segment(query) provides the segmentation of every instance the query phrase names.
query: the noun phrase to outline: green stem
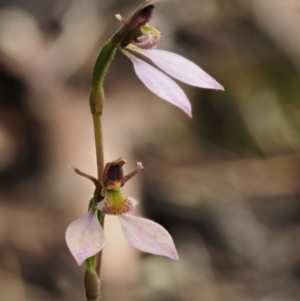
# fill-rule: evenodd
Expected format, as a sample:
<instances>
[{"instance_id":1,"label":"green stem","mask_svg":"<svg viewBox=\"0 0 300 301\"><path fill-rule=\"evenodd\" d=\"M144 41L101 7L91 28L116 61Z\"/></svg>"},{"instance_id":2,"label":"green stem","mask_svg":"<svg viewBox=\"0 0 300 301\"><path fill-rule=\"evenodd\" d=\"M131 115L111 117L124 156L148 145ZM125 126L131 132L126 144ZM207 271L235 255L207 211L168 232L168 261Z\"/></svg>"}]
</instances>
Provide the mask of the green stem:
<instances>
[{"instance_id":1,"label":"green stem","mask_svg":"<svg viewBox=\"0 0 300 301\"><path fill-rule=\"evenodd\" d=\"M116 51L116 46L109 41L103 46L98 55L93 71L90 99L91 112L93 116L93 120L94 134L96 151L97 169L98 181L100 188L102 182L104 166L104 160L103 139L101 119L102 115L104 102L103 81L108 67ZM88 262L84 278L84 284L86 293L87 301L96 301L100 299L101 285L101 274L102 250L92 258L90 259L97 263L90 265L90 262ZM104 214L102 213L97 216L102 227L104 227ZM94 204L101 198L99 190L97 195L95 197Z\"/></svg>"},{"instance_id":2,"label":"green stem","mask_svg":"<svg viewBox=\"0 0 300 301\"><path fill-rule=\"evenodd\" d=\"M125 44L128 44L132 38L132 36L126 39L128 33L138 27L140 22L142 22L149 18L148 13L143 10L148 6L149 0L146 4L142 4L122 27L104 44L99 53L96 60L93 70L90 97L90 106L93 117L93 122L95 142L96 152L98 181L99 187L96 186L96 194L88 207L94 206L102 198L100 189L102 185L104 166L103 138L101 120L104 102L104 95L103 86L104 78L110 63L113 58L117 48L125 38ZM96 301L100 299L101 285L101 275L102 249L100 252L86 261L87 265L86 272L85 270L84 284L86 292L87 301ZM98 211L98 218L102 227L104 227L104 214Z\"/></svg>"},{"instance_id":3,"label":"green stem","mask_svg":"<svg viewBox=\"0 0 300 301\"><path fill-rule=\"evenodd\" d=\"M100 51L96 60L93 71L90 98L90 102L91 112L93 115L93 120L95 141L96 151L97 165L97 169L99 185L101 186L101 182L103 177L104 162L103 139L101 121L102 114L104 102L104 98L103 83L106 72L109 65L116 51L116 46L109 41L104 44L104 45Z\"/></svg>"},{"instance_id":4,"label":"green stem","mask_svg":"<svg viewBox=\"0 0 300 301\"><path fill-rule=\"evenodd\" d=\"M97 170L98 180L100 186L103 177L104 161L103 140L102 132L101 115L101 114L96 112L93 115L93 119L94 133L96 150Z\"/></svg>"},{"instance_id":5,"label":"green stem","mask_svg":"<svg viewBox=\"0 0 300 301\"><path fill-rule=\"evenodd\" d=\"M108 67L111 61L112 60L116 50L116 44L111 42L111 40L108 40L103 46L100 51L97 57L94 67L92 76L91 91L91 101L97 102L100 107L94 108L100 110L101 113L104 99L103 86L104 78Z\"/></svg>"},{"instance_id":6,"label":"green stem","mask_svg":"<svg viewBox=\"0 0 300 301\"><path fill-rule=\"evenodd\" d=\"M96 272L91 270L87 268L85 272L84 279L84 284L86 292L87 301L95 301L99 300L100 296L101 287L101 283L99 277Z\"/></svg>"},{"instance_id":7,"label":"green stem","mask_svg":"<svg viewBox=\"0 0 300 301\"><path fill-rule=\"evenodd\" d=\"M100 281L100 286L101 284L101 272L102 260L102 256L103 254L102 249L97 255L97 260L96 264L95 271L97 274ZM98 219L104 231L104 228L105 214L99 211L98 212Z\"/></svg>"}]
</instances>

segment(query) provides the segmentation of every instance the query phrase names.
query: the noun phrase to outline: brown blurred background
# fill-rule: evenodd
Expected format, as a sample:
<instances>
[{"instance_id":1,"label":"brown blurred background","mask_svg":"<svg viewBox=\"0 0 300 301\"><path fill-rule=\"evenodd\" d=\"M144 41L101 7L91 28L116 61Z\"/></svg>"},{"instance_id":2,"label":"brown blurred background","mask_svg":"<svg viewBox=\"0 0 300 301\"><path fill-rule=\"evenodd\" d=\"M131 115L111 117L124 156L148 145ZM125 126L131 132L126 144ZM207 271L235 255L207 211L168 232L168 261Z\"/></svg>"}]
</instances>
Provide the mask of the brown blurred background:
<instances>
[{"instance_id":1,"label":"brown blurred background","mask_svg":"<svg viewBox=\"0 0 300 301\"><path fill-rule=\"evenodd\" d=\"M179 251L180 263L135 251L123 238L115 217L107 218L107 240L104 256L102 300L177 301L300 301L300 139L300 2L295 0L162 0L156 4L155 15L150 23L163 30L163 38L159 48L176 52L195 62L225 86L226 92L208 91L182 85L192 103L194 119L190 120L178 109L160 100L143 86L135 76L131 64L119 53L115 58L105 80L106 102L104 114L105 158L110 161L122 156L128 160L125 171L130 172L140 160L146 169L125 186L126 193L140 200L139 213L164 225L172 235ZM93 188L92 184L67 169L70 164L96 176L92 125L88 102L90 80L93 63L100 47L120 26L113 15L120 12L126 19L141 1L103 0L0 0L0 300L29 301L85 301L82 280L84 268L77 266L65 245L64 232L69 223L85 213Z\"/></svg>"}]
</instances>

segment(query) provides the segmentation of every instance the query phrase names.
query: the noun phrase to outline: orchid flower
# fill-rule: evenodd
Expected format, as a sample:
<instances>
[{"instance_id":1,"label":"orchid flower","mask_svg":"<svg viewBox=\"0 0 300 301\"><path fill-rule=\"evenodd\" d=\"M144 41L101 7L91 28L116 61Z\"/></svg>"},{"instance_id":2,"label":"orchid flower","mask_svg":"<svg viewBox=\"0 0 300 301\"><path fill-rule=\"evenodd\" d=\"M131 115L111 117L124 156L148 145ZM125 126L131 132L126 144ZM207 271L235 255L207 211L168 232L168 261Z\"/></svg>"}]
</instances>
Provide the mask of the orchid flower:
<instances>
[{"instance_id":1,"label":"orchid flower","mask_svg":"<svg viewBox=\"0 0 300 301\"><path fill-rule=\"evenodd\" d=\"M179 55L171 52L155 49L161 38L161 33L158 29L147 24L151 18L154 7L152 4L158 1L155 0L145 2L145 7L139 13L139 17L128 22L119 15L115 16L124 24L129 24L131 31L118 47L122 52L126 56L130 59L133 64L135 72L138 77L144 84L151 91L161 98L180 108L192 118L191 105L187 97L178 84L165 74L166 73L178 80L190 85L208 89L225 90L220 84L194 63ZM165 72L163 72L137 57L134 54L144 57L148 59Z\"/></svg>"},{"instance_id":2,"label":"orchid flower","mask_svg":"<svg viewBox=\"0 0 300 301\"><path fill-rule=\"evenodd\" d=\"M123 187L127 180L128 180L143 169L141 163L138 163L137 169L128 175L124 176L122 167L126 161L122 158L109 163L105 167L101 194L104 198L95 207L91 208L87 214L71 223L66 230L66 239L67 245L71 253L80 266L85 260L99 252L103 248L105 241L105 237L104 232L99 222L97 215L98 209L105 214L113 215L117 215L120 221L124 235L128 242L139 250L149 253L157 255L165 256L177 261L179 258L172 238L168 232L160 225L148 219L134 216L128 213L132 211L137 204L135 199L124 194Z\"/></svg>"}]
</instances>

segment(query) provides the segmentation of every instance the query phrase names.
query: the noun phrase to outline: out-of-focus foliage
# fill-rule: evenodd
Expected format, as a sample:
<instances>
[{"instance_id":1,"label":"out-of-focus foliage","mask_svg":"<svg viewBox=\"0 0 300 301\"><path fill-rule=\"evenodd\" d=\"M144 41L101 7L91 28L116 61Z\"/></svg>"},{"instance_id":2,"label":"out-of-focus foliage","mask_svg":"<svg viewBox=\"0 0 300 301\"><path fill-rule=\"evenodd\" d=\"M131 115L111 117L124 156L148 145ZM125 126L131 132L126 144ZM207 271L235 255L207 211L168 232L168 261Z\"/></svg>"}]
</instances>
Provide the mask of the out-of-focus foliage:
<instances>
[{"instance_id":1,"label":"out-of-focus foliage","mask_svg":"<svg viewBox=\"0 0 300 301\"><path fill-rule=\"evenodd\" d=\"M146 169L126 187L126 193L138 198L145 215L160 223L172 233L179 252L180 262L174 263L164 258L138 254L120 238L122 230L108 218L106 228L108 241L105 247L103 277L103 300L254 301L296 301L300 299L300 201L299 197L300 163L299 157L300 111L300 3L294 0L163 0L157 3L151 23L164 32L160 48L178 53L196 62L225 86L226 92L209 91L183 86L192 102L194 119L190 120L176 108L164 103L145 89L135 77L129 62L120 55L116 56L107 75L104 120L106 160L111 161L123 155L128 161L128 170L141 160ZM82 281L83 270L77 267L65 245L64 234L67 225L85 212L93 192L91 184L72 173L66 166L72 164L92 174L96 171L91 117L88 102L90 75L97 51L119 26L113 15L120 12L126 18L139 1L70 0L50 1L8 1L0 0L0 300L84 300Z\"/></svg>"}]
</instances>

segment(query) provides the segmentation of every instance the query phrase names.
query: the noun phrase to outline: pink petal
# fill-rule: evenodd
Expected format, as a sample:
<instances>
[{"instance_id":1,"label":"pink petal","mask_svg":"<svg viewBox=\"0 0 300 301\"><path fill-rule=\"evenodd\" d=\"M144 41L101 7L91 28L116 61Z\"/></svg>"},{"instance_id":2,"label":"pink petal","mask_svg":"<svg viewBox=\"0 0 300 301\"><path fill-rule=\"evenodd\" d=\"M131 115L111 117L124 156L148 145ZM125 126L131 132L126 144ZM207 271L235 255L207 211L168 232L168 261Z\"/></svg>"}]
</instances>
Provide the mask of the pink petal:
<instances>
[{"instance_id":1,"label":"pink petal","mask_svg":"<svg viewBox=\"0 0 300 301\"><path fill-rule=\"evenodd\" d=\"M94 255L102 249L105 243L104 232L97 218L97 213L92 211L91 211L82 217L72 222L67 228L65 236L67 245L71 253L74 257L79 266L88 258Z\"/></svg>"},{"instance_id":2,"label":"pink petal","mask_svg":"<svg viewBox=\"0 0 300 301\"><path fill-rule=\"evenodd\" d=\"M190 103L182 89L170 78L166 75L157 69L145 62L131 55L130 56L133 63L135 71L140 80L144 83L147 88L160 97L165 100L180 108L191 117L191 107Z\"/></svg>"},{"instance_id":3,"label":"pink petal","mask_svg":"<svg viewBox=\"0 0 300 301\"><path fill-rule=\"evenodd\" d=\"M147 219L134 216L128 214L124 214L118 216L120 220L125 238L129 241L128 242L138 249L145 252L153 254L158 255L166 256L174 260L178 261L179 259L174 243L171 236L163 227L156 223L152 221Z\"/></svg>"},{"instance_id":4,"label":"pink petal","mask_svg":"<svg viewBox=\"0 0 300 301\"><path fill-rule=\"evenodd\" d=\"M177 54L170 52L162 50L154 49L149 50L139 49L137 51L136 47L134 50L139 52L151 60L160 68L171 76L185 83L198 87L212 89L220 90L224 90L223 86L222 86L202 69L194 63L187 59Z\"/></svg>"}]
</instances>

